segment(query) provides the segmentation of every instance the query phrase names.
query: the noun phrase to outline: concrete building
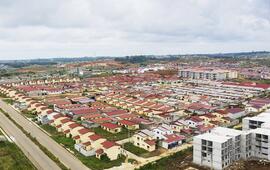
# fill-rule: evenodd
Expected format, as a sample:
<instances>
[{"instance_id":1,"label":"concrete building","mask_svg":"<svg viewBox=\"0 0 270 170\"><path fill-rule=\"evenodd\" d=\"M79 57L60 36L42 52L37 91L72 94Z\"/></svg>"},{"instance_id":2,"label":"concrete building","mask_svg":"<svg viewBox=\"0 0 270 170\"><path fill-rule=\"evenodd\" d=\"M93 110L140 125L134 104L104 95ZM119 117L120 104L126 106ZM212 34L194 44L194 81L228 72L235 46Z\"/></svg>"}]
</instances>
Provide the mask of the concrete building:
<instances>
[{"instance_id":1,"label":"concrete building","mask_svg":"<svg viewBox=\"0 0 270 170\"><path fill-rule=\"evenodd\" d=\"M270 144L270 125L267 123L262 123L261 127L255 129L244 131L220 127L214 128L211 132L200 135L194 137L193 148L193 162L197 164L209 167L215 169L219 170L223 169L227 167L234 162L240 159L247 159L251 157L270 160Z\"/></svg>"},{"instance_id":2,"label":"concrete building","mask_svg":"<svg viewBox=\"0 0 270 170\"><path fill-rule=\"evenodd\" d=\"M259 158L264 159L270 160L270 132L269 125L268 123L268 127L259 128L252 130L252 141L251 139L252 147L252 156ZM266 124L265 122L264 124Z\"/></svg>"},{"instance_id":3,"label":"concrete building","mask_svg":"<svg viewBox=\"0 0 270 170\"><path fill-rule=\"evenodd\" d=\"M252 117L245 117L242 122L243 123L242 126L243 130L248 130L253 129L260 128L262 124L266 122L270 123L270 110L268 110L256 116Z\"/></svg>"},{"instance_id":4,"label":"concrete building","mask_svg":"<svg viewBox=\"0 0 270 170\"><path fill-rule=\"evenodd\" d=\"M179 77L183 78L196 79L202 79L217 80L221 80L237 78L238 77L238 73L236 71L224 70L205 69L200 68L198 68L193 69L183 69L179 70Z\"/></svg>"}]
</instances>

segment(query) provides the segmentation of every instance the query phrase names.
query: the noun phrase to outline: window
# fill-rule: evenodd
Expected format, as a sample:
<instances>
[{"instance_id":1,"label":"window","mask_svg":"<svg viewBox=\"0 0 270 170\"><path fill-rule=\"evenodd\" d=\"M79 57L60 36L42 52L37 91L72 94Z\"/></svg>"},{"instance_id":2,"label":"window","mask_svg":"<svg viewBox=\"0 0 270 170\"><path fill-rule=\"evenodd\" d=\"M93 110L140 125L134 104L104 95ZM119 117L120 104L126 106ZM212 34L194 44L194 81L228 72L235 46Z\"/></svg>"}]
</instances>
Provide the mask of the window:
<instances>
[{"instance_id":1,"label":"window","mask_svg":"<svg viewBox=\"0 0 270 170\"><path fill-rule=\"evenodd\" d=\"M202 140L202 145L206 145L206 140Z\"/></svg>"},{"instance_id":2,"label":"window","mask_svg":"<svg viewBox=\"0 0 270 170\"><path fill-rule=\"evenodd\" d=\"M202 152L202 157L206 157L208 155L206 153Z\"/></svg>"}]
</instances>

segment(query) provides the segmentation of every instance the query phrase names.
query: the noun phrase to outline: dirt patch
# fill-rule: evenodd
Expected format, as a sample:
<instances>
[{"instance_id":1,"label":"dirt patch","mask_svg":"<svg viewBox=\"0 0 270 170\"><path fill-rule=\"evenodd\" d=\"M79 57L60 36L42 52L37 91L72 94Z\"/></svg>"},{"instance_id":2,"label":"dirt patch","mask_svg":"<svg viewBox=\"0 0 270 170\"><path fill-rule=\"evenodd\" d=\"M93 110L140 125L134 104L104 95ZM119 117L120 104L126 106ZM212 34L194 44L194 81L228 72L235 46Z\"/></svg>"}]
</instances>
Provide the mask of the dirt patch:
<instances>
[{"instance_id":1,"label":"dirt patch","mask_svg":"<svg viewBox=\"0 0 270 170\"><path fill-rule=\"evenodd\" d=\"M225 169L228 170L269 170L270 168L270 163L269 161L259 160L242 160L235 162L235 163L227 168Z\"/></svg>"},{"instance_id":2,"label":"dirt patch","mask_svg":"<svg viewBox=\"0 0 270 170\"><path fill-rule=\"evenodd\" d=\"M209 170L209 168L204 167L197 165L193 163L192 162L193 156L192 158L192 154L191 152L183 156L180 156L176 158L172 161L168 162L168 168L167 166L166 170Z\"/></svg>"}]
</instances>

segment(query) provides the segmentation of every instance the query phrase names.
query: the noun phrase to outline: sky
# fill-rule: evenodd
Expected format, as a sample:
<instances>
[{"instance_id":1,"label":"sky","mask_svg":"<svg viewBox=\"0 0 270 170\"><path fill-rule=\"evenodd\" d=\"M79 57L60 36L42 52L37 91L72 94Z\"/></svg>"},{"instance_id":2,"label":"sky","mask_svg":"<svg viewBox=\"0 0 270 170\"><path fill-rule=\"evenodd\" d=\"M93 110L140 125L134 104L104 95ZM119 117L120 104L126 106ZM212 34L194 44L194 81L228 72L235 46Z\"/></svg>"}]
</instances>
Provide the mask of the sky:
<instances>
[{"instance_id":1,"label":"sky","mask_svg":"<svg viewBox=\"0 0 270 170\"><path fill-rule=\"evenodd\" d=\"M104 56L118 56L148 54L156 54L158 55L167 54L213 53L253 51L270 51L270 0L150 0L0 0L0 60L63 57Z\"/></svg>"}]
</instances>

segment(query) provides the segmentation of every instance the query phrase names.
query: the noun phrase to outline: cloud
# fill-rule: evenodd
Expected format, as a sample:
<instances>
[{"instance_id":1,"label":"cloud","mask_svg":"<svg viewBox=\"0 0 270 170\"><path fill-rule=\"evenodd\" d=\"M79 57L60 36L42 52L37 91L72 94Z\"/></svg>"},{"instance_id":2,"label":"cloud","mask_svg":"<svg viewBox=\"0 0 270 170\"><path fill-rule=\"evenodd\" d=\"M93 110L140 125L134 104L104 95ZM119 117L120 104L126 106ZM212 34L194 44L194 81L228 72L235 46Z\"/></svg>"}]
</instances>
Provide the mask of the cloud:
<instances>
[{"instance_id":1,"label":"cloud","mask_svg":"<svg viewBox=\"0 0 270 170\"><path fill-rule=\"evenodd\" d=\"M0 59L68 56L119 55L154 54L190 53L213 52L248 51L257 50L270 50L270 1L266 0L206 0L202 1L198 0L172 0L168 1L162 0L48 0L44 1L26 0L0 0Z\"/></svg>"}]
</instances>

